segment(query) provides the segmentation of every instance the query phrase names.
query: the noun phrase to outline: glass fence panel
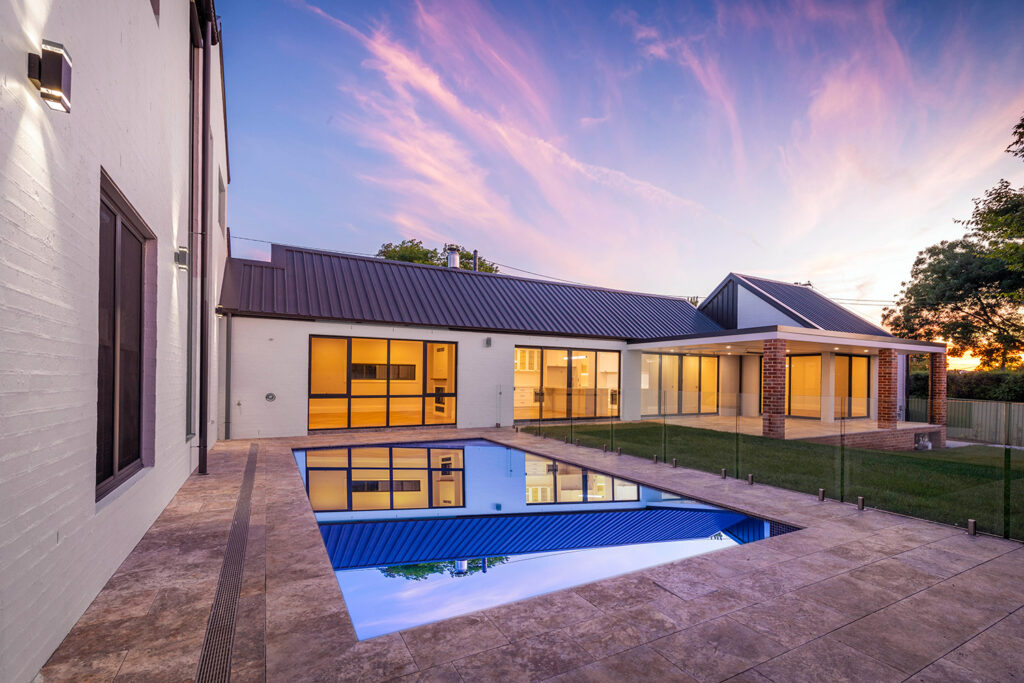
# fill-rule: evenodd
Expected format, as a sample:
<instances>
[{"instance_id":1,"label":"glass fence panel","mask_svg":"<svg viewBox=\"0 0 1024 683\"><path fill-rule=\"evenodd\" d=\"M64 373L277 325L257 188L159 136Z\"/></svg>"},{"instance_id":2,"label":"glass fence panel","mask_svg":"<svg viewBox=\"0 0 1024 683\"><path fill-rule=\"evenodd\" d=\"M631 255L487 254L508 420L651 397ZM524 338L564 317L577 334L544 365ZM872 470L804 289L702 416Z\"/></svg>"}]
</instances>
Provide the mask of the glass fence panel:
<instances>
[{"instance_id":1,"label":"glass fence panel","mask_svg":"<svg viewBox=\"0 0 1024 683\"><path fill-rule=\"evenodd\" d=\"M1003 448L1004 464L1004 479L1003 496L1004 518L1004 536L1014 539L1024 541L1024 449L1018 448ZM1011 434L1020 434L1024 427L1024 404L1013 404L1011 411Z\"/></svg>"},{"instance_id":2,"label":"glass fence panel","mask_svg":"<svg viewBox=\"0 0 1024 683\"><path fill-rule=\"evenodd\" d=\"M844 476L848 502L854 502L863 495L865 506L966 528L969 519L976 520L978 532L1002 535L1005 525L1005 517L1002 503L1003 465L1000 449L978 444L943 447L940 430L936 428L893 440L884 446L865 448L850 438L844 449Z\"/></svg>"},{"instance_id":3,"label":"glass fence panel","mask_svg":"<svg viewBox=\"0 0 1024 683\"><path fill-rule=\"evenodd\" d=\"M747 413L737 418L737 443L734 461L729 474L745 480L752 473L755 482L816 495L819 489L824 489L826 498L838 500L843 496L841 459L844 422L788 416L780 423ZM742 409L759 405L758 394L743 394L738 401Z\"/></svg>"},{"instance_id":4,"label":"glass fence panel","mask_svg":"<svg viewBox=\"0 0 1024 683\"><path fill-rule=\"evenodd\" d=\"M699 408L701 400L701 391L687 388L684 374L684 387L681 392L671 391L671 396L662 397L663 404L680 406L683 412L664 416L665 449L664 462L688 468L716 474L731 461L735 446L735 416L718 413L710 414L690 413L684 412L689 407Z\"/></svg>"}]
</instances>

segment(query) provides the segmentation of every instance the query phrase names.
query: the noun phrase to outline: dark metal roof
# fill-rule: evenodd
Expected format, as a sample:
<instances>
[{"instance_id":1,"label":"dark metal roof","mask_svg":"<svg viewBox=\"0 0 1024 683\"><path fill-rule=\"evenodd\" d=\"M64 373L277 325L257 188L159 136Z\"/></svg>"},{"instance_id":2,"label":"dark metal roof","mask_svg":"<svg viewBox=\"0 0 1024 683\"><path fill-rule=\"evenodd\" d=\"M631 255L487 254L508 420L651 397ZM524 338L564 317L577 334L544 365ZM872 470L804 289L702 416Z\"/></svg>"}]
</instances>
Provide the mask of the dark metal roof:
<instances>
[{"instance_id":1,"label":"dark metal roof","mask_svg":"<svg viewBox=\"0 0 1024 683\"><path fill-rule=\"evenodd\" d=\"M656 509L647 508L618 511L504 515L320 524L320 529L334 570L444 560L477 558L563 550L706 538L748 520L742 513L726 510ZM752 538L751 529L744 527L742 536Z\"/></svg>"},{"instance_id":2,"label":"dark metal roof","mask_svg":"<svg viewBox=\"0 0 1024 683\"><path fill-rule=\"evenodd\" d=\"M809 286L783 282L733 273L729 275L755 294L764 298L800 323L807 327L839 332L885 336L892 336L889 332L873 324L829 299Z\"/></svg>"},{"instance_id":3,"label":"dark metal roof","mask_svg":"<svg viewBox=\"0 0 1024 683\"><path fill-rule=\"evenodd\" d=\"M723 329L685 299L416 264L284 246L274 244L271 262L229 258L226 267L220 305L224 311L265 317L322 319L477 330L633 340L718 331Z\"/></svg>"}]
</instances>

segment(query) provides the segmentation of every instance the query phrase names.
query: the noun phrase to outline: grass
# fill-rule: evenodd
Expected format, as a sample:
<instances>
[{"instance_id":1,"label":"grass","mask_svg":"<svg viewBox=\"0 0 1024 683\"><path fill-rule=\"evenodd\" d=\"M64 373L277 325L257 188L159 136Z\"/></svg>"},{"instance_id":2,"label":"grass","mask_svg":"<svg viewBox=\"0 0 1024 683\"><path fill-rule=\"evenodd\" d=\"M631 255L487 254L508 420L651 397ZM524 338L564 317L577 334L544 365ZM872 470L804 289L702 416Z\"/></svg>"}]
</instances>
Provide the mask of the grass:
<instances>
[{"instance_id":1,"label":"grass","mask_svg":"<svg viewBox=\"0 0 1024 683\"><path fill-rule=\"evenodd\" d=\"M828 497L851 502L864 495L867 506L964 527L968 518L977 520L979 531L1024 540L1024 451L1012 450L1009 487L1005 487L1003 449L981 446L911 452L888 452L773 439L653 422L574 424L571 437L582 446L620 448L624 454L673 462L674 458L680 466L715 473L726 467L729 476L744 478L751 472L759 483L812 493L823 487ZM570 437L570 425L541 426L539 434L560 440ZM1009 490L1009 516L1004 508Z\"/></svg>"}]
</instances>

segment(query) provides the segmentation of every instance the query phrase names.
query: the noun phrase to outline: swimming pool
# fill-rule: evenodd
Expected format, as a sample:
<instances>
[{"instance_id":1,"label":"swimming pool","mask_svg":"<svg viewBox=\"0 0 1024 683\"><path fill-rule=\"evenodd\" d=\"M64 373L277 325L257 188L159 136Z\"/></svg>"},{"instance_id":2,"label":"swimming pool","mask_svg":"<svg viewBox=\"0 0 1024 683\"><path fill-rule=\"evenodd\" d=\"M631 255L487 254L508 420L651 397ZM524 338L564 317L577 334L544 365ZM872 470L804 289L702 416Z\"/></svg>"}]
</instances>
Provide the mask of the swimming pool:
<instances>
[{"instance_id":1,"label":"swimming pool","mask_svg":"<svg viewBox=\"0 0 1024 683\"><path fill-rule=\"evenodd\" d=\"M692 500L604 473L483 440L320 448L295 451L295 457L358 638L364 639L759 539L784 531L764 520Z\"/></svg>"}]
</instances>

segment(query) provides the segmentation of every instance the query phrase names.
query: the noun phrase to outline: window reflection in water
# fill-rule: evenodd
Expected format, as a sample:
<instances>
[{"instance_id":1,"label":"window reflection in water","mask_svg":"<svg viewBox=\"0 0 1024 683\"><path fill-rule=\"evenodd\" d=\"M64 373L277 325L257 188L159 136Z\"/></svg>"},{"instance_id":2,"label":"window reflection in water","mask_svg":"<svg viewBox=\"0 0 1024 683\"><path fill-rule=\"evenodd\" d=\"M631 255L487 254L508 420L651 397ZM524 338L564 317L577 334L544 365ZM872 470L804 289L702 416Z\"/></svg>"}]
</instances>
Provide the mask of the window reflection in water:
<instances>
[{"instance_id":1,"label":"window reflection in water","mask_svg":"<svg viewBox=\"0 0 1024 683\"><path fill-rule=\"evenodd\" d=\"M462 507L464 503L464 457L462 449L438 448L363 447L353 448L310 449L306 453L307 475L307 491L314 512Z\"/></svg>"},{"instance_id":2,"label":"window reflection in water","mask_svg":"<svg viewBox=\"0 0 1024 683\"><path fill-rule=\"evenodd\" d=\"M526 453L526 504L607 502L639 501L639 486L634 483L541 456Z\"/></svg>"}]
</instances>

